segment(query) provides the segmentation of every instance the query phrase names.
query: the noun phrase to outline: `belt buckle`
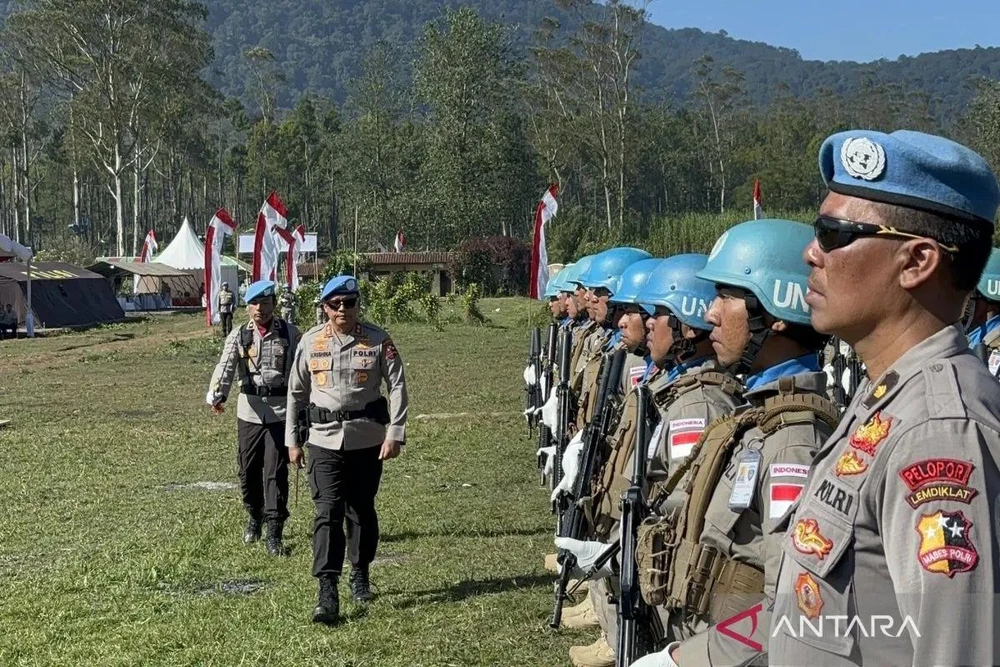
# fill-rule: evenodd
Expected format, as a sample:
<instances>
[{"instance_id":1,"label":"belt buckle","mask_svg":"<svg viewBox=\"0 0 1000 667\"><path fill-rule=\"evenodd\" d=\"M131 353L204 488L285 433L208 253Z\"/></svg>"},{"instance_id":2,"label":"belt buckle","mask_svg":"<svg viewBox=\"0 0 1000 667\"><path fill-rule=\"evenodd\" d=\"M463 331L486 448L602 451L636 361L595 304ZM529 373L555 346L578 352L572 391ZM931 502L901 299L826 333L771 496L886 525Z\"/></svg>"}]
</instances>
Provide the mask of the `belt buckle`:
<instances>
[{"instance_id":1,"label":"belt buckle","mask_svg":"<svg viewBox=\"0 0 1000 667\"><path fill-rule=\"evenodd\" d=\"M342 423L348 421L349 421L349 415L347 411L340 410L336 413L336 417L337 421Z\"/></svg>"}]
</instances>

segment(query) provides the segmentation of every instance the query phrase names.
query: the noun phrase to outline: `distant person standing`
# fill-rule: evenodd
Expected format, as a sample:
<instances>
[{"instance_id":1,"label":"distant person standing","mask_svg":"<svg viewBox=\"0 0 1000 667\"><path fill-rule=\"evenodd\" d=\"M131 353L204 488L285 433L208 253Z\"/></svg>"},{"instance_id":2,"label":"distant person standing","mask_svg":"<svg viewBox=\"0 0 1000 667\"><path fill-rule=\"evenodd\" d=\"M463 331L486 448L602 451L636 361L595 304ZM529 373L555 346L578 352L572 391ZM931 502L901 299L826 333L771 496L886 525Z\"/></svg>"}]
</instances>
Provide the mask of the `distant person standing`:
<instances>
[{"instance_id":1,"label":"distant person standing","mask_svg":"<svg viewBox=\"0 0 1000 667\"><path fill-rule=\"evenodd\" d=\"M11 338L17 338L18 317L11 304L8 303L0 314L0 339L5 338L8 331Z\"/></svg>"},{"instance_id":2,"label":"distant person standing","mask_svg":"<svg viewBox=\"0 0 1000 667\"><path fill-rule=\"evenodd\" d=\"M235 294L230 290L228 282L223 282L220 289L218 301L219 307L219 312L224 336L228 336L232 329L232 322L235 305Z\"/></svg>"},{"instance_id":3,"label":"distant person standing","mask_svg":"<svg viewBox=\"0 0 1000 667\"><path fill-rule=\"evenodd\" d=\"M238 425L238 462L242 499L249 517L243 537L244 544L250 545L260 539L262 521L268 522L267 552L275 556L286 554L282 542L283 526L287 518L288 474L288 451L285 446L284 424L289 368L301 335L294 326L274 316L275 288L273 281L257 281L247 288L246 297L250 321L227 335L219 362L213 374L206 400L215 414L221 414L235 375L241 390L237 409Z\"/></svg>"},{"instance_id":4,"label":"distant person standing","mask_svg":"<svg viewBox=\"0 0 1000 667\"><path fill-rule=\"evenodd\" d=\"M295 308L295 295L290 291L284 290L279 299L279 305L281 316L284 319L289 322L294 322Z\"/></svg>"},{"instance_id":5,"label":"distant person standing","mask_svg":"<svg viewBox=\"0 0 1000 667\"><path fill-rule=\"evenodd\" d=\"M307 331L298 347L289 378L286 437L291 464L302 466L304 446L308 447L310 484L316 508L313 536L313 575L319 582L318 603L312 615L313 622L336 623L339 613L338 581L342 570L346 546L352 566L350 585L354 599L364 603L372 598L368 569L375 556L379 539L379 527L375 504L384 461L398 456L404 443L408 402L403 363L388 333L376 326L358 321L359 283L353 276L339 276L327 282L320 297L329 322ZM308 436L299 440L297 430L302 410L308 415ZM384 380L389 398L382 397L380 389ZM346 541L344 531L344 515L348 518Z\"/></svg>"}]
</instances>

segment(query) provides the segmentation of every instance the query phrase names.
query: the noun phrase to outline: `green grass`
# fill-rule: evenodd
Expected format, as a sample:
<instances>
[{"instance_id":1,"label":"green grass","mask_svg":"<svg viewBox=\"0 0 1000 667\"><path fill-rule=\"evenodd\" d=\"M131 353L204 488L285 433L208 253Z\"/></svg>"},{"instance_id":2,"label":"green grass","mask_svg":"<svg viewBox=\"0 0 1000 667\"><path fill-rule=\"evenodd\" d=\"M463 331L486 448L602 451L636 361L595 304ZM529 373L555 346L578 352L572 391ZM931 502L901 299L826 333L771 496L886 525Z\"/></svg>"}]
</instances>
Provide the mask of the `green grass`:
<instances>
[{"instance_id":1,"label":"green grass","mask_svg":"<svg viewBox=\"0 0 1000 667\"><path fill-rule=\"evenodd\" d=\"M260 544L248 549L239 542L245 517L236 490L172 490L171 485L208 481L236 483L234 410L213 418L202 400L220 344L197 315L159 317L78 333L0 343L0 418L14 421L0 432L4 476L0 489L0 665L406 666L566 664L569 645L593 641L593 633L548 630L553 576L543 571L542 556L552 550L553 521L535 469L534 445L525 438L520 373L526 353L528 304L524 299L483 300L488 326L400 324L390 328L407 366L412 405L405 456L387 465L379 500L383 539L372 575L379 597L367 610L342 599L346 622L331 629L308 622L316 592L311 566L312 504L304 475L296 508L292 483L287 541L293 551L290 559L270 559ZM490 418L416 420L416 415L460 412L502 414ZM248 593L226 593L222 583L247 584Z\"/></svg>"}]
</instances>

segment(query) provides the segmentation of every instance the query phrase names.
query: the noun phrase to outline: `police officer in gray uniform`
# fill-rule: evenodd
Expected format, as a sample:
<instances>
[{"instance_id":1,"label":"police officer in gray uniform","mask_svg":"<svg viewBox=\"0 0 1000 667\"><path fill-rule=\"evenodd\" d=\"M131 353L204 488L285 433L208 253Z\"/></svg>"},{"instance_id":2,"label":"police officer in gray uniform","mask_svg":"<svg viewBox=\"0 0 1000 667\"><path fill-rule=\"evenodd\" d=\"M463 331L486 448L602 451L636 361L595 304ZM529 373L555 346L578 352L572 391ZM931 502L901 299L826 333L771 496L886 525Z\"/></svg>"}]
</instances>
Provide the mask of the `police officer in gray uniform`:
<instances>
[{"instance_id":1,"label":"police officer in gray uniform","mask_svg":"<svg viewBox=\"0 0 1000 667\"><path fill-rule=\"evenodd\" d=\"M206 400L216 414L221 414L235 377L241 389L237 408L238 428L238 458L241 495L249 516L243 539L248 545L260 539L262 519L268 523L267 551L272 555L284 555L283 526L287 518L288 472L288 452L285 446L285 407L291 359L300 338L299 332L294 326L274 316L275 286L272 281L258 281L247 287L246 296L250 321L234 330L226 338L220 358L212 377Z\"/></svg>"},{"instance_id":2,"label":"police officer in gray uniform","mask_svg":"<svg viewBox=\"0 0 1000 667\"><path fill-rule=\"evenodd\" d=\"M995 176L981 156L945 138L910 131L880 132L859 130L834 134L820 146L819 165L829 191L815 223L815 238L804 254L811 267L808 300L814 327L850 343L864 362L870 379L846 409L839 427L819 451L794 514L786 515L782 561L770 628L770 665L998 665L998 523L1000 512L1000 387L970 349L959 321L966 298L975 288L988 258L1000 194Z\"/></svg>"},{"instance_id":3,"label":"police officer in gray uniform","mask_svg":"<svg viewBox=\"0 0 1000 667\"><path fill-rule=\"evenodd\" d=\"M358 321L359 283L353 276L339 276L328 281L320 295L329 321L306 332L296 353L289 381L286 436L291 463L302 466L304 446L308 449L308 474L316 509L313 537L313 574L319 581L318 603L313 613L313 622L336 623L339 613L338 581L342 570L346 546L352 566L350 585L355 601L366 602L372 598L368 567L374 559L380 535L375 503L384 461L398 456L404 443L408 401L402 360L388 333L379 327ZM309 426L307 439L299 439L298 418L307 413ZM388 387L388 400L379 392L383 381ZM344 533L345 514L348 520L346 541Z\"/></svg>"}]
</instances>

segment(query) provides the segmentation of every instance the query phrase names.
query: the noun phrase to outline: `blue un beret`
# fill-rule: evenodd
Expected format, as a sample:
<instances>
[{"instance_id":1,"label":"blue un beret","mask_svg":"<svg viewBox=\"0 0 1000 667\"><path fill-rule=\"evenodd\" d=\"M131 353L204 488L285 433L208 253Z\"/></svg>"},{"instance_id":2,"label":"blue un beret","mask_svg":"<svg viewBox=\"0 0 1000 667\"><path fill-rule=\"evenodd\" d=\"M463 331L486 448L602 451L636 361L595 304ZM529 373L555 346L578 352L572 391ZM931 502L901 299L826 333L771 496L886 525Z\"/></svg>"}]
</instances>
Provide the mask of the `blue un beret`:
<instances>
[{"instance_id":1,"label":"blue un beret","mask_svg":"<svg viewBox=\"0 0 1000 667\"><path fill-rule=\"evenodd\" d=\"M967 147L945 138L914 131L902 130L889 134L866 130L854 130L834 134L825 140L819 151L819 167L828 190L850 196L931 211L968 221L986 222L993 228L1000 201L1000 187L992 170L981 156Z\"/></svg>"},{"instance_id":2,"label":"blue un beret","mask_svg":"<svg viewBox=\"0 0 1000 667\"><path fill-rule=\"evenodd\" d=\"M349 275L344 275L335 277L329 280L324 287L320 297L320 301L325 301L334 295L351 294L359 294L358 280L353 276Z\"/></svg>"},{"instance_id":3,"label":"blue un beret","mask_svg":"<svg viewBox=\"0 0 1000 667\"><path fill-rule=\"evenodd\" d=\"M268 280L260 280L251 284L247 289L244 296L245 303L249 303L255 299L266 297L275 297L275 282Z\"/></svg>"}]
</instances>

